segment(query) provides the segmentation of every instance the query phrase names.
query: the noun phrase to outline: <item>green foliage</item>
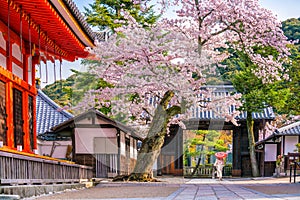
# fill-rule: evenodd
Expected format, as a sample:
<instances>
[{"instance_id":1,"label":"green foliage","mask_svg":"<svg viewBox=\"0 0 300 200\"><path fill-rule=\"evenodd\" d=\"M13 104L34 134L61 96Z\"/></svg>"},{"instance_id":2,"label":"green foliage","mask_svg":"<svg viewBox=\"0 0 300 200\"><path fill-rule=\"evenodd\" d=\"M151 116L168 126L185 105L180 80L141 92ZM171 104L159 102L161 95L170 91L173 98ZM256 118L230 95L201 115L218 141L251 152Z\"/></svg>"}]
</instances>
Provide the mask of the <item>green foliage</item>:
<instances>
[{"instance_id":1,"label":"green foliage","mask_svg":"<svg viewBox=\"0 0 300 200\"><path fill-rule=\"evenodd\" d=\"M294 42L295 44L290 46L290 52L291 52L289 65L287 65L289 77L290 77L290 80L285 82L284 86L290 89L290 93L291 93L290 97L287 102L287 103L282 110L282 114L283 113L294 115L299 115L300 113L300 109L299 105L300 99L300 64L299 66L300 60L300 18L297 19L293 18L282 22L282 28L284 32L284 33L288 38L290 40Z\"/></svg>"},{"instance_id":2,"label":"green foliage","mask_svg":"<svg viewBox=\"0 0 300 200\"><path fill-rule=\"evenodd\" d=\"M69 90L74 84L75 79L76 75L74 74L73 74L65 80L60 80L55 82L55 83L47 85L42 90L47 96L55 102L62 107L69 105L70 105L71 101Z\"/></svg>"},{"instance_id":3,"label":"green foliage","mask_svg":"<svg viewBox=\"0 0 300 200\"><path fill-rule=\"evenodd\" d=\"M257 66L251 62L248 56L244 53L240 51L235 51L232 49L228 49L234 54L226 60L221 64L226 65L226 68L218 67L221 73L223 78L229 80L234 86L237 91L242 94L241 100L243 104L240 109L249 113L254 112L260 112L267 106L271 106L275 109L280 112L286 105L286 103L291 96L290 89L285 87L284 80L279 80L272 83L263 83L261 79L256 76L253 72ZM278 56L278 52L274 49L267 47L263 48L255 47L254 50L255 52L260 54L264 57L271 55L275 57Z\"/></svg>"},{"instance_id":4,"label":"green foliage","mask_svg":"<svg viewBox=\"0 0 300 200\"><path fill-rule=\"evenodd\" d=\"M300 18L296 19L297 18L292 18L282 22L282 29L285 35L289 40L297 42L295 43L296 45L299 52L300 50Z\"/></svg>"},{"instance_id":5,"label":"green foliage","mask_svg":"<svg viewBox=\"0 0 300 200\"><path fill-rule=\"evenodd\" d=\"M208 162L209 157L217 152L223 151L224 152L228 150L228 144L232 144L232 140L231 133L229 133L229 137L228 137L226 132L222 131L210 130L199 130L195 131L192 131L195 133L195 137L190 139L185 140L184 149L185 163L187 163L187 158L190 157L195 157L202 156L206 157L206 165Z\"/></svg>"},{"instance_id":6,"label":"green foliage","mask_svg":"<svg viewBox=\"0 0 300 200\"><path fill-rule=\"evenodd\" d=\"M153 6L145 10L141 9L141 4L135 4L130 0L96 0L91 4L89 4L90 8L85 8L85 14L87 22L91 25L98 28L100 30L106 30L104 29L109 28L112 30L122 25L115 20L125 20L121 14L122 9L130 13L131 16L135 18L136 21L144 25L146 24L152 24L156 22L160 15L155 15L153 8ZM143 3L143 1L140 2Z\"/></svg>"},{"instance_id":7,"label":"green foliage","mask_svg":"<svg viewBox=\"0 0 300 200\"><path fill-rule=\"evenodd\" d=\"M85 72L80 72L75 70L71 70L74 74L69 77L65 80L61 80L49 85L42 89L44 93L62 107L66 106L76 106L82 99L84 95L87 91L94 90L107 87L114 87L102 79L97 78L96 75ZM107 114L110 112L111 108L103 105L100 109L101 113Z\"/></svg>"},{"instance_id":8,"label":"green foliage","mask_svg":"<svg viewBox=\"0 0 300 200\"><path fill-rule=\"evenodd\" d=\"M299 115L300 111L299 103L300 99L300 55L299 51L300 47L299 38L300 40L300 18L297 19L293 18L287 20L282 23L282 29L289 40L295 41L295 45L289 45L291 55L289 56L290 62L284 65L287 74L289 75L290 79L277 81L272 84L265 84L252 73L256 66L251 62L247 55L242 52L236 51L233 49L225 49L233 55L222 64L227 67L218 67L218 70L222 76L223 80L232 82L238 92L243 93L242 99L243 105L242 110L249 111L247 112L259 111L267 105L272 106L277 113L282 114L286 114ZM255 52L260 54L264 57L271 55L274 57L278 57L278 52L272 48L267 46L265 47L254 47L253 49Z\"/></svg>"}]
</instances>

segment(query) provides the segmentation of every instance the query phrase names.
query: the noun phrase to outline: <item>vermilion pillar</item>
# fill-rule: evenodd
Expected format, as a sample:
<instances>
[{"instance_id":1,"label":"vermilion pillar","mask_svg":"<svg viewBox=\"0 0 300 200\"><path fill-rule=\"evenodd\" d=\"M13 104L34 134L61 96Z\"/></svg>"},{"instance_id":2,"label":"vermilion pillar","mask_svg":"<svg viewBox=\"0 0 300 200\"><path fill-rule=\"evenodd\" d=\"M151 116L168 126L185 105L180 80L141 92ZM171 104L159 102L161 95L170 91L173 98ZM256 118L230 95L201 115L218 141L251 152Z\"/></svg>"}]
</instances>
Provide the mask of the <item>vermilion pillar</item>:
<instances>
[{"instance_id":1,"label":"vermilion pillar","mask_svg":"<svg viewBox=\"0 0 300 200\"><path fill-rule=\"evenodd\" d=\"M8 127L7 134L7 146L11 148L14 148L14 133L13 116L13 97L12 82L10 81L9 80L6 84L6 104L7 120L6 118L7 124L7 129Z\"/></svg>"},{"instance_id":2,"label":"vermilion pillar","mask_svg":"<svg viewBox=\"0 0 300 200\"><path fill-rule=\"evenodd\" d=\"M36 120L36 95L34 95L33 98L33 128L34 138L33 136L34 140L34 149L37 149L37 135Z\"/></svg>"}]
</instances>

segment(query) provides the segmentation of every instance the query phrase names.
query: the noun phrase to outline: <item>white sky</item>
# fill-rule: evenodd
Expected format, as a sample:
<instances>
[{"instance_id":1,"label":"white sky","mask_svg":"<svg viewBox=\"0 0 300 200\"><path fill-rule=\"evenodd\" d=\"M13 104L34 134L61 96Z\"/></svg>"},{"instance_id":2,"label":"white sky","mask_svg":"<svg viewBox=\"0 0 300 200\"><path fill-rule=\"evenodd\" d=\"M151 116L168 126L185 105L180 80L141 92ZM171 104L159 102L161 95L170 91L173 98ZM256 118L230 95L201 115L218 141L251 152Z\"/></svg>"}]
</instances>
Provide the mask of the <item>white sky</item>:
<instances>
[{"instance_id":1,"label":"white sky","mask_svg":"<svg viewBox=\"0 0 300 200\"><path fill-rule=\"evenodd\" d=\"M280 21L283 21L290 18L299 18L300 16L300 0L260 0L260 4L264 7L272 11L277 17ZM62 72L62 76L64 80L65 79L71 75L73 73L69 70L71 69L75 69L80 71L85 69L80 65L80 60L75 61L77 62L70 63L72 62L63 61L62 68L63 68ZM93 3L94 0L73 0L81 12L85 11L84 10L84 7L89 7L89 4ZM48 82L47 84L50 84L54 82L53 69L53 67L49 67L48 74L49 72L48 78ZM59 78L59 71L57 68L56 72L57 76L57 81ZM44 82L45 76L46 75L42 75L42 82ZM46 84L47 83L42 83L43 88ZM42 70L43 74L45 74L45 69L44 71ZM47 64L50 65L54 65L52 64ZM37 76L39 75L37 72Z\"/></svg>"}]
</instances>

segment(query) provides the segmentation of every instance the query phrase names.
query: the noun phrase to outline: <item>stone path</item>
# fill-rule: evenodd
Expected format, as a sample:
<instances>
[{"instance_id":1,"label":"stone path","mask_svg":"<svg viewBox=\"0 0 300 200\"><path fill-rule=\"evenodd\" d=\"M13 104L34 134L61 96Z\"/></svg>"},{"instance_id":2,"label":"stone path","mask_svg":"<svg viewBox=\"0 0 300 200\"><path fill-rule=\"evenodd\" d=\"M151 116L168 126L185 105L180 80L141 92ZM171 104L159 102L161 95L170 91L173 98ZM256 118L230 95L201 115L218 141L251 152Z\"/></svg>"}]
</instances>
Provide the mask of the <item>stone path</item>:
<instances>
[{"instance_id":1,"label":"stone path","mask_svg":"<svg viewBox=\"0 0 300 200\"><path fill-rule=\"evenodd\" d=\"M300 199L300 183L289 183L288 178L273 178L241 179L225 179L224 181L220 181L213 179L193 179L173 178L161 178L162 182L154 183L101 183L93 188L74 191L62 192L64 193L32 198L31 199L43 200L46 199L106 199L123 200L127 199L132 200L148 200L152 199L157 200L233 200L252 199L263 200L268 199L281 200L293 200Z\"/></svg>"}]
</instances>

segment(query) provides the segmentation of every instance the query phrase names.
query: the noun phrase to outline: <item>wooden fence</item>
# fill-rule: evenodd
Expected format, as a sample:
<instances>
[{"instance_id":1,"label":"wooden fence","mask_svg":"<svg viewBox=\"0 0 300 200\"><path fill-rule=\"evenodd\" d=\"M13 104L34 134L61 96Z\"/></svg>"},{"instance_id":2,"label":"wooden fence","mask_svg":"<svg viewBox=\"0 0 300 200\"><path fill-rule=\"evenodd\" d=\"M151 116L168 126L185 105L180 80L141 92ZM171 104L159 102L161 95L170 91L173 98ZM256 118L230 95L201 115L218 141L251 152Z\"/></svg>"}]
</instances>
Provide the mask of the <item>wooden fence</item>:
<instances>
[{"instance_id":1,"label":"wooden fence","mask_svg":"<svg viewBox=\"0 0 300 200\"><path fill-rule=\"evenodd\" d=\"M213 166L200 166L197 170L193 177L198 177L209 178L213 177L213 175L214 171ZM232 175L232 166L230 165L225 165L223 169L223 177L231 177ZM194 170L194 167L184 167L184 176L187 177L191 177L192 174Z\"/></svg>"},{"instance_id":2,"label":"wooden fence","mask_svg":"<svg viewBox=\"0 0 300 200\"><path fill-rule=\"evenodd\" d=\"M0 151L0 185L11 184L9 185L20 184L38 184L61 183L73 183L80 182L81 179L91 179L93 174L92 167L74 164L57 160L50 160L41 158L22 155L13 153L5 152Z\"/></svg>"}]
</instances>

